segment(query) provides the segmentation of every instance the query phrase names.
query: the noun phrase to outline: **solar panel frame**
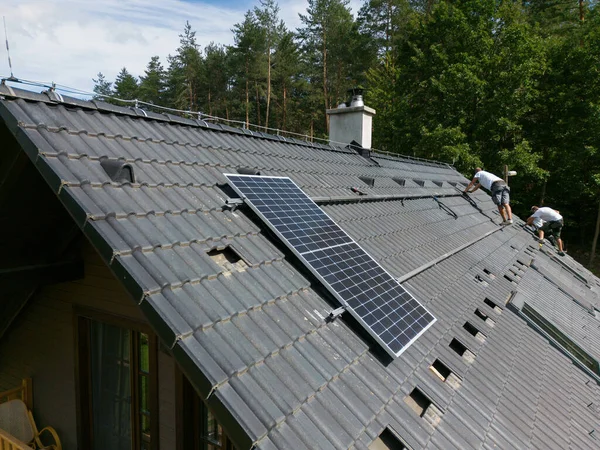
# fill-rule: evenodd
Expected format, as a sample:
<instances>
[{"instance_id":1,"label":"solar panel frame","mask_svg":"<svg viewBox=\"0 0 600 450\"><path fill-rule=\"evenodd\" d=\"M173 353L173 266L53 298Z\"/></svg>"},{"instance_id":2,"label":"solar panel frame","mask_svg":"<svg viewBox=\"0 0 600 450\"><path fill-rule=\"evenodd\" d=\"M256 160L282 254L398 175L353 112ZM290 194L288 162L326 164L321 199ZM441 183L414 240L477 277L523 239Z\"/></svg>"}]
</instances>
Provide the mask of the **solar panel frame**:
<instances>
[{"instance_id":1,"label":"solar panel frame","mask_svg":"<svg viewBox=\"0 0 600 450\"><path fill-rule=\"evenodd\" d=\"M226 174L230 186L310 271L346 309L390 356L398 357L438 320L404 287L330 217L289 177L234 174ZM287 207L292 204L302 212L309 206L312 213L317 212L317 220L309 220L298 214L307 225L312 222L307 228L312 231L318 229L325 233L326 239L321 241L332 245L320 246L311 235L302 234L302 222L297 223L290 216L282 217L277 215L277 208L281 211L271 199L265 199L258 190L245 193L243 189L235 184L235 180L244 178L258 180L281 180L289 183L302 197L285 194L279 196ZM419 325L419 331L410 338L405 335L405 330L411 330L414 325ZM374 299L388 299L386 303L377 305L374 300L366 294L370 292L375 295ZM348 255L347 259L335 261L330 256L339 256L341 251ZM418 317L415 313L420 307L425 313ZM377 310L384 311L384 316L374 316ZM393 302L398 303L395 310L389 305ZM375 305L375 309L365 306L370 303ZM375 286L371 281L376 279L380 281ZM331 261L328 267L323 261ZM407 311L406 304L412 307ZM358 260L362 266L355 265ZM404 303L397 300L398 296ZM396 317L395 321L389 317Z\"/></svg>"}]
</instances>

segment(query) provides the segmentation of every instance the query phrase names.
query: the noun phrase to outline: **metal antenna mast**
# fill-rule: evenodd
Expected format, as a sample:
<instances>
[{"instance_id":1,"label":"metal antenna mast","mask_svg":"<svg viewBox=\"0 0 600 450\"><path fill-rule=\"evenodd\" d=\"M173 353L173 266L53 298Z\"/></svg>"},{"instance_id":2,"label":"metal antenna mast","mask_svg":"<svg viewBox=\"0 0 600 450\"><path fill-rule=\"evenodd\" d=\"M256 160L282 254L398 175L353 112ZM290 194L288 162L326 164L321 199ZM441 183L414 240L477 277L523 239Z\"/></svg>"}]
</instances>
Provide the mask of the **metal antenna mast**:
<instances>
[{"instance_id":1,"label":"metal antenna mast","mask_svg":"<svg viewBox=\"0 0 600 450\"><path fill-rule=\"evenodd\" d=\"M10 71L10 77L6 80L11 81L18 81L18 79L13 75L12 64L10 56L9 44L8 40L6 23L5 16L3 16L4 27L5 35L5 39L8 58L9 67Z\"/></svg>"}]
</instances>

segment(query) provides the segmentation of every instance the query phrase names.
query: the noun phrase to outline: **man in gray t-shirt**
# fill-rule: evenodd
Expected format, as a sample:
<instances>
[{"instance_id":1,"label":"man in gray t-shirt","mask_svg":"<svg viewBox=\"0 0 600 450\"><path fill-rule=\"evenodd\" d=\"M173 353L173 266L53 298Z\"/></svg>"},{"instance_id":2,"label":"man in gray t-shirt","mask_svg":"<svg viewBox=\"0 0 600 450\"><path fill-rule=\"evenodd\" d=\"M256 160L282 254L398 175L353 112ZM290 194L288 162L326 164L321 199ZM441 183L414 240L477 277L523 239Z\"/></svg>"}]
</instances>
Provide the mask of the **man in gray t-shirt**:
<instances>
[{"instance_id":1,"label":"man in gray t-shirt","mask_svg":"<svg viewBox=\"0 0 600 450\"><path fill-rule=\"evenodd\" d=\"M513 223L512 216L512 211L509 204L510 198L510 189L502 179L491 173L484 171L480 168L476 168L476 172L473 179L464 191L463 193L474 192L482 186L491 192L492 200L497 206L500 214L503 220L501 225L509 225Z\"/></svg>"}]
</instances>

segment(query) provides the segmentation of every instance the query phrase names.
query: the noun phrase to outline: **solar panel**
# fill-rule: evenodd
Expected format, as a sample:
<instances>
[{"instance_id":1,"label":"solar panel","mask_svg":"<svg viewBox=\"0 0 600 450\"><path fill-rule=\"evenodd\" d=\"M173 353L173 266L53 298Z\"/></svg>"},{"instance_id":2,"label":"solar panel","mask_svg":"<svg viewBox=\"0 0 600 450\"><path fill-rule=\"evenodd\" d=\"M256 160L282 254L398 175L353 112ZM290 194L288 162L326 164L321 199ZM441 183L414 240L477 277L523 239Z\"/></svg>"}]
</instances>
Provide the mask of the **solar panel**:
<instances>
[{"instance_id":1,"label":"solar panel","mask_svg":"<svg viewBox=\"0 0 600 450\"><path fill-rule=\"evenodd\" d=\"M325 286L391 356L397 357L435 322L435 318L405 289L346 233L288 177L279 177L225 174L231 186Z\"/></svg>"}]
</instances>

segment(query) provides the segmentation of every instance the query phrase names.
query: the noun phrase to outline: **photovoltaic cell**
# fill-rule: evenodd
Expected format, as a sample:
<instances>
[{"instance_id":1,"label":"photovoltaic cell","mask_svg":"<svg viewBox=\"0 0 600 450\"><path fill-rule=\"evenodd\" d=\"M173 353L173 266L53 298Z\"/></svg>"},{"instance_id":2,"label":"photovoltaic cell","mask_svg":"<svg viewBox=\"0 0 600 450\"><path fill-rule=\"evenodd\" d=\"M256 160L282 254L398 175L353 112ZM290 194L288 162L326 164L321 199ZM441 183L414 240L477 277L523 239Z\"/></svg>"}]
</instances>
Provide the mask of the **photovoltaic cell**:
<instances>
[{"instance_id":1,"label":"photovoltaic cell","mask_svg":"<svg viewBox=\"0 0 600 450\"><path fill-rule=\"evenodd\" d=\"M230 174L225 174L233 188L328 289L365 328L390 355L397 357L428 328L437 320L384 269L349 236L288 177L276 177Z\"/></svg>"}]
</instances>

